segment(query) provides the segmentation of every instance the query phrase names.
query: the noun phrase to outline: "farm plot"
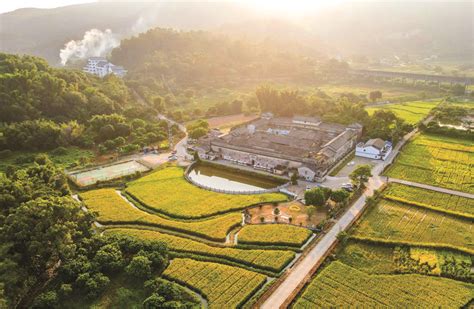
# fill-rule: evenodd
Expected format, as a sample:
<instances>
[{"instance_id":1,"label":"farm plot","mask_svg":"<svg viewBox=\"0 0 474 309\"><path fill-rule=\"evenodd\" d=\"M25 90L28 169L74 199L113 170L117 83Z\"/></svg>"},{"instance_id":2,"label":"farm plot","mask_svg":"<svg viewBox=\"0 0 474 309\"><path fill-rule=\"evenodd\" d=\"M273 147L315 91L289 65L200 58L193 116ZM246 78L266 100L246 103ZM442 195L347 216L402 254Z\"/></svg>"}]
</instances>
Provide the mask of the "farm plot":
<instances>
[{"instance_id":1,"label":"farm plot","mask_svg":"<svg viewBox=\"0 0 474 309\"><path fill-rule=\"evenodd\" d=\"M458 196L420 188L405 185L396 183L391 183L388 188L384 192L384 198L392 200L417 205L449 212L472 218L474 218L474 200L467 198Z\"/></svg>"},{"instance_id":2,"label":"farm plot","mask_svg":"<svg viewBox=\"0 0 474 309\"><path fill-rule=\"evenodd\" d=\"M456 217L431 210L383 199L376 206L370 209L357 226L353 234L356 237L373 239L382 241L421 244L439 245L447 247L455 247L470 253L474 253L474 225L471 220Z\"/></svg>"},{"instance_id":3,"label":"farm plot","mask_svg":"<svg viewBox=\"0 0 474 309\"><path fill-rule=\"evenodd\" d=\"M432 135L421 134L404 147L393 166L388 169L387 175L391 177L429 184L470 193L474 193L474 143L466 140L450 138L440 137Z\"/></svg>"},{"instance_id":4,"label":"farm plot","mask_svg":"<svg viewBox=\"0 0 474 309\"><path fill-rule=\"evenodd\" d=\"M171 264L164 271L163 276L169 279L190 287L195 290L197 290L208 300L210 308L234 308L239 307L247 301L258 289L262 287L266 280L266 276L237 267L233 267L216 263L202 262L189 259L177 259L172 260Z\"/></svg>"},{"instance_id":5,"label":"farm plot","mask_svg":"<svg viewBox=\"0 0 474 309\"><path fill-rule=\"evenodd\" d=\"M389 274L412 273L440 276L459 279L469 281L474 279L474 273L471 272L474 256L451 250L444 250L413 246L383 245L359 241L349 240L337 254L338 260L347 265L370 274Z\"/></svg>"},{"instance_id":6,"label":"farm plot","mask_svg":"<svg viewBox=\"0 0 474 309\"><path fill-rule=\"evenodd\" d=\"M219 258L274 272L279 272L295 257L295 253L291 251L275 250L261 250L253 249L249 250L226 247L217 247L209 245L189 239L154 231L123 228L117 229L110 229L109 232L123 234L135 237L142 240L157 241L162 241L166 243L171 251L183 253L187 253L212 257Z\"/></svg>"},{"instance_id":7,"label":"farm plot","mask_svg":"<svg viewBox=\"0 0 474 309\"><path fill-rule=\"evenodd\" d=\"M300 227L283 224L260 224L256 225L245 225L238 233L238 244L261 245L287 246L294 247L300 247L311 237L312 233L310 230Z\"/></svg>"},{"instance_id":8,"label":"farm plot","mask_svg":"<svg viewBox=\"0 0 474 309\"><path fill-rule=\"evenodd\" d=\"M323 308L336 307L359 307L363 308L388 307L409 308L415 306L422 308L438 307L447 308L460 308L469 302L474 296L474 285L444 278L424 276L414 274L406 275L370 275L337 261L324 268L312 281L295 304L293 308L312 308L319 307Z\"/></svg>"},{"instance_id":9,"label":"farm plot","mask_svg":"<svg viewBox=\"0 0 474 309\"><path fill-rule=\"evenodd\" d=\"M130 183L126 191L147 206L152 209L165 214L171 217L182 218L202 218L235 210L239 210L251 205L268 202L277 201L286 201L287 199L285 195L277 193L262 194L254 195L236 195L217 193L199 188L187 182L183 175L183 169L178 167L167 167Z\"/></svg>"},{"instance_id":10,"label":"farm plot","mask_svg":"<svg viewBox=\"0 0 474 309\"><path fill-rule=\"evenodd\" d=\"M240 213L231 213L214 217L212 219L196 221L179 221L166 219L157 215L153 215L134 207L117 194L114 189L100 189L82 193L80 195L86 206L90 210L98 213L97 221L104 224L131 225L154 226L200 237L215 241L224 241L228 232L241 223L242 217Z\"/></svg>"},{"instance_id":11,"label":"farm plot","mask_svg":"<svg viewBox=\"0 0 474 309\"><path fill-rule=\"evenodd\" d=\"M415 124L419 122L425 118L433 108L437 106L440 102L433 102L413 101L415 102L410 102L394 104L390 104L374 107L370 107L366 108L367 112L371 115L377 110L388 110L393 112L399 117L403 119L408 123Z\"/></svg>"}]
</instances>

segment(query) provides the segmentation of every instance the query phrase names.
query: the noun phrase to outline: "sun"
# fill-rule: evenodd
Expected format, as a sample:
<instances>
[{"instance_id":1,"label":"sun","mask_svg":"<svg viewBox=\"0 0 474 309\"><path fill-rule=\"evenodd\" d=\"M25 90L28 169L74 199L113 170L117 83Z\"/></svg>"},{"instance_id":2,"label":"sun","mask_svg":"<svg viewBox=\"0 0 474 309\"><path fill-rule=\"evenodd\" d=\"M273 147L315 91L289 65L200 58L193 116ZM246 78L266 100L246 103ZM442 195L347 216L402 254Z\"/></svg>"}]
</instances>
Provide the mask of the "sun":
<instances>
[{"instance_id":1,"label":"sun","mask_svg":"<svg viewBox=\"0 0 474 309\"><path fill-rule=\"evenodd\" d=\"M278 0L240 0L242 3L263 13L268 13L273 14L293 16L300 15L304 15L321 7L334 4L335 2L340 3L346 0Z\"/></svg>"}]
</instances>

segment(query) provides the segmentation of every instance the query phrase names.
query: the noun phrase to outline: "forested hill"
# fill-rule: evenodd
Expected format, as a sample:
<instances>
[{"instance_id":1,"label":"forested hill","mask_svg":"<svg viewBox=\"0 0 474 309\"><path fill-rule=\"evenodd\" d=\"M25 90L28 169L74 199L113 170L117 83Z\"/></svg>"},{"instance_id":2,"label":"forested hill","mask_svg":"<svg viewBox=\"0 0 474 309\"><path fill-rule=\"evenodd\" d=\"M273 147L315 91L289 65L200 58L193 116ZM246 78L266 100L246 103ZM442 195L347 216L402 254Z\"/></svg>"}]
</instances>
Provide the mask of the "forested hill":
<instances>
[{"instance_id":1,"label":"forested hill","mask_svg":"<svg viewBox=\"0 0 474 309\"><path fill-rule=\"evenodd\" d=\"M129 80L140 80L145 83L151 79L175 80L176 84L190 86L198 84L204 84L215 85L227 81L278 78L303 79L312 74L313 67L311 59L279 49L269 43L255 43L242 40L233 40L227 37L202 31L180 32L168 29L156 28L135 37L122 41L121 46L112 51L112 61L125 66L129 71Z\"/></svg>"},{"instance_id":2,"label":"forested hill","mask_svg":"<svg viewBox=\"0 0 474 309\"><path fill-rule=\"evenodd\" d=\"M132 96L122 80L113 76L102 79L97 78L79 71L56 69L50 67L45 60L31 56L21 56L5 54L0 54L0 122L8 123L45 118L60 122L71 120L86 121L96 114L109 114L122 111L133 104Z\"/></svg>"}]
</instances>

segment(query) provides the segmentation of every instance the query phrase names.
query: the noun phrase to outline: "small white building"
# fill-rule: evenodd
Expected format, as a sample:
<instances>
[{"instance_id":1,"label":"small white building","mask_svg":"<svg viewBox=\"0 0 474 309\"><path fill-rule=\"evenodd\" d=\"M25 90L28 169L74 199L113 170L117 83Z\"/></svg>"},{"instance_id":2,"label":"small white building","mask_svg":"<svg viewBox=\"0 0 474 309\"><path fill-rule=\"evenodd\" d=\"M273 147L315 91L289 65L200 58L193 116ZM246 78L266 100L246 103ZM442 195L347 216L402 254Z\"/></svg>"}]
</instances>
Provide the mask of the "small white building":
<instances>
[{"instance_id":1,"label":"small white building","mask_svg":"<svg viewBox=\"0 0 474 309\"><path fill-rule=\"evenodd\" d=\"M103 57L90 57L87 64L82 70L87 73L93 74L102 78L109 74L113 74L120 77L124 77L127 72L123 67L115 65L109 62Z\"/></svg>"},{"instance_id":2,"label":"small white building","mask_svg":"<svg viewBox=\"0 0 474 309\"><path fill-rule=\"evenodd\" d=\"M385 160L392 150L392 146L391 142L387 141L383 141L381 138L369 139L366 143L362 143L357 144L356 149L355 155L360 157L364 157L374 159L378 159Z\"/></svg>"}]
</instances>

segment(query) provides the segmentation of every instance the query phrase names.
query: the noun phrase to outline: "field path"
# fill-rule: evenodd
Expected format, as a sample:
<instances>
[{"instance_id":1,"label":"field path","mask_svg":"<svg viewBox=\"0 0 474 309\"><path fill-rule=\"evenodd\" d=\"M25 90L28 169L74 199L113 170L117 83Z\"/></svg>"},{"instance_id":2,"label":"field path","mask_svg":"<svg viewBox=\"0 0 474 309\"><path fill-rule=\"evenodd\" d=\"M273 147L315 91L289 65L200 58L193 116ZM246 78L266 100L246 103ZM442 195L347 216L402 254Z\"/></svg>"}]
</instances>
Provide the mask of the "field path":
<instances>
[{"instance_id":1,"label":"field path","mask_svg":"<svg viewBox=\"0 0 474 309\"><path fill-rule=\"evenodd\" d=\"M414 187L417 187L430 190L448 194L455 195L472 199L474 199L474 194L447 189L435 186L420 183L399 179L393 178L389 178L388 181L391 182L398 183Z\"/></svg>"}]
</instances>

